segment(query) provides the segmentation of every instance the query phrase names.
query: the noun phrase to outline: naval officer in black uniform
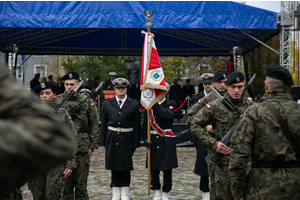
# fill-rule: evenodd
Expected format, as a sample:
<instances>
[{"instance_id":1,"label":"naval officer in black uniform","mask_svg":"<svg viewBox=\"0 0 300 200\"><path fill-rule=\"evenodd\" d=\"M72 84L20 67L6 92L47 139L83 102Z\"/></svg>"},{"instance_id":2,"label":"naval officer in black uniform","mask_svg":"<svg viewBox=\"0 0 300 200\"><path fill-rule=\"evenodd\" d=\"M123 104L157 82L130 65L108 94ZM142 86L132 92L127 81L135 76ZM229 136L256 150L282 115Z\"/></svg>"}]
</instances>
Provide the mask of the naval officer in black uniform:
<instances>
[{"instance_id":1,"label":"naval officer in black uniform","mask_svg":"<svg viewBox=\"0 0 300 200\"><path fill-rule=\"evenodd\" d=\"M119 200L121 196L123 200L129 200L129 190L131 175L129 170L133 170L132 156L136 148L140 146L140 119L139 104L126 95L127 90L128 80L121 78L113 79L113 83L116 94L116 96L105 101L104 100L101 121L101 129L100 136L101 146L104 146L106 150L105 157L105 168L111 171L111 183L110 185L113 189L113 200Z\"/></svg>"},{"instance_id":2,"label":"naval officer in black uniform","mask_svg":"<svg viewBox=\"0 0 300 200\"><path fill-rule=\"evenodd\" d=\"M198 93L198 94L193 95L192 98L192 104L196 103L197 101L205 96L211 92L210 87L208 86L213 86L213 80L214 74L210 73L205 73L200 76L201 81L202 79L203 85L204 90L202 91L199 90L201 88L198 88Z\"/></svg>"},{"instance_id":3,"label":"naval officer in black uniform","mask_svg":"<svg viewBox=\"0 0 300 200\"><path fill-rule=\"evenodd\" d=\"M158 199L167 200L170 198L170 192L172 188L172 169L178 167L175 136L173 132L172 133L173 114L176 103L166 100L165 96L160 99L158 103L154 104L152 108L153 112L153 119L159 127L155 127L151 122L151 143L147 143L147 112L144 117L144 121L142 131L142 139L146 144L147 148L151 147L151 182L153 193L154 200L160 200ZM161 187L160 180L160 171L163 171L163 184L162 189L163 193L160 192Z\"/></svg>"}]
</instances>

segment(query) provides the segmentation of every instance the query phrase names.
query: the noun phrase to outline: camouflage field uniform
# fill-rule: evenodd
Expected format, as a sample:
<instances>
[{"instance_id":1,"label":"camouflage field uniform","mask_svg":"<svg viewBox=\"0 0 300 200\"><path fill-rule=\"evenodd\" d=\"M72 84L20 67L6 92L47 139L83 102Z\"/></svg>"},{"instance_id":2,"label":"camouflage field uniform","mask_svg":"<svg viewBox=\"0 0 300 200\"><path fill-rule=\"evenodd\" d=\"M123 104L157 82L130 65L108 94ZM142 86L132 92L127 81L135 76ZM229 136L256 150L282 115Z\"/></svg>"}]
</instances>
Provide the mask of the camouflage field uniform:
<instances>
[{"instance_id":1,"label":"camouflage field uniform","mask_svg":"<svg viewBox=\"0 0 300 200\"><path fill-rule=\"evenodd\" d=\"M63 173L65 168L68 168L74 170L77 168L77 162L76 160L77 146L74 151L72 156L67 162L57 166L53 169L48 172L47 174L36 179L28 182L28 187L31 192L33 195L34 199L42 200L45 199L61 199L61 194L63 178ZM76 143L78 143L78 137L74 122L69 118L69 114L65 109L61 108L57 111L70 128L72 133L73 133ZM47 103L53 107L55 106L55 100L51 101Z\"/></svg>"},{"instance_id":2,"label":"camouflage field uniform","mask_svg":"<svg viewBox=\"0 0 300 200\"><path fill-rule=\"evenodd\" d=\"M237 198L244 197L244 199L263 199L265 200L300 199L300 168L252 168L247 176L247 162L250 156L252 160L270 162L276 161L282 163L292 161L296 161L295 153L282 131L276 119L269 109L264 105L260 103L247 109L231 139L231 151L229 169L232 185L231 189L234 197ZM265 94L263 99L269 101L276 109L287 123L289 130L297 145L300 145L300 105L292 101L291 95L283 89L270 89Z\"/></svg>"},{"instance_id":3,"label":"camouflage field uniform","mask_svg":"<svg viewBox=\"0 0 300 200\"><path fill-rule=\"evenodd\" d=\"M55 114L50 106L44 104L39 100L35 98L17 82L9 77L9 71L5 64L0 62L0 119L0 128L1 132L0 137L0 156L1 160L0 171L0 199L3 199L7 194L15 188L24 184L28 181L46 173L51 169L63 162L71 156L75 146L75 140L68 127L57 114Z\"/></svg>"},{"instance_id":4,"label":"camouflage field uniform","mask_svg":"<svg viewBox=\"0 0 300 200\"><path fill-rule=\"evenodd\" d=\"M23 198L22 193L20 188L16 189L15 189L7 195L6 196L3 200L23 200Z\"/></svg>"},{"instance_id":5,"label":"camouflage field uniform","mask_svg":"<svg viewBox=\"0 0 300 200\"><path fill-rule=\"evenodd\" d=\"M61 199L61 195L63 183L65 181L63 178L63 173L66 168L70 168L73 172L77 167L78 163L77 162L76 156L77 152L77 148L76 148L72 156L67 162L60 165L48 172L46 178L46 189L45 193L46 199ZM69 118L69 114L65 109L61 108L57 111L60 115L61 115L63 120L68 124L72 132L77 143L78 145L78 135L73 120ZM49 102L52 107L56 106L55 105L55 100Z\"/></svg>"},{"instance_id":6,"label":"camouflage field uniform","mask_svg":"<svg viewBox=\"0 0 300 200\"><path fill-rule=\"evenodd\" d=\"M216 98L216 96L212 93L211 93L206 96L202 98L190 108L187 111L185 118L186 123L190 125L190 127L194 116L207 104L215 100ZM212 159L206 159L208 174L210 178L210 199L213 200L217 199L216 194L216 189L214 177L215 177L216 167L215 163L210 160ZM211 155L213 152L213 150L209 148L206 150L208 151L208 155ZM219 93L223 96L225 93L226 92L222 93Z\"/></svg>"},{"instance_id":7,"label":"camouflage field uniform","mask_svg":"<svg viewBox=\"0 0 300 200\"><path fill-rule=\"evenodd\" d=\"M88 199L87 186L87 182L89 171L89 167L90 163L87 153L90 148L93 152L97 147L97 140L99 132L98 121L99 121L98 114L92 99L88 99L84 104L79 110L78 113L81 118L73 117L74 122L77 130L78 130L79 142L77 153L77 157L78 167L72 173L64 182L63 190L62 195L63 195L62 199L74 199L74 194L73 190L76 186L75 195L76 199ZM87 96L81 94L77 94L71 98L70 101L66 101L62 106L64 108L70 113L73 107L80 103L79 102L84 100ZM67 94L66 90L64 93L56 97L56 102L60 103ZM89 127L89 133L87 130Z\"/></svg>"},{"instance_id":8,"label":"camouflage field uniform","mask_svg":"<svg viewBox=\"0 0 300 200\"><path fill-rule=\"evenodd\" d=\"M228 172L229 155L222 155L222 162L220 168L208 157L211 156L214 158L214 153L217 147L217 143L227 132L231 128L235 121L239 118L239 114L235 111L231 113L220 101L216 99L207 105L194 116L190 126L191 131L203 144L207 146L208 150L208 155L206 159L209 169L211 165L215 166L216 171L215 175L216 193L218 199L227 199L225 200L233 199L230 188L231 184ZM248 100L243 96L238 100L234 100L227 93L223 96L228 97L233 104L243 113L250 104ZM213 134L206 132L205 126L211 124L214 132Z\"/></svg>"}]
</instances>

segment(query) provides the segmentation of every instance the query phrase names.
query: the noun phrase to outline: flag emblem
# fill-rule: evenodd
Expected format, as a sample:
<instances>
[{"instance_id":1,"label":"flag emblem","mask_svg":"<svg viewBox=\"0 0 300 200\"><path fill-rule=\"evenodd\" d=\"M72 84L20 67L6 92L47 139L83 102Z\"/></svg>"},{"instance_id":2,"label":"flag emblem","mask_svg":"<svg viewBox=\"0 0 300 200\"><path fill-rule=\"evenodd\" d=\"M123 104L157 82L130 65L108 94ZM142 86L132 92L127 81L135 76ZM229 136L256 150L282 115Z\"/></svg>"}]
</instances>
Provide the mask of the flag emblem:
<instances>
[{"instance_id":1,"label":"flag emblem","mask_svg":"<svg viewBox=\"0 0 300 200\"><path fill-rule=\"evenodd\" d=\"M159 82L161 81L162 77L162 75L161 75L159 70L153 70L151 73L151 77L152 77L154 81Z\"/></svg>"},{"instance_id":2,"label":"flag emblem","mask_svg":"<svg viewBox=\"0 0 300 200\"><path fill-rule=\"evenodd\" d=\"M206 108L209 109L210 109L210 108L209 104L206 104Z\"/></svg>"},{"instance_id":3,"label":"flag emblem","mask_svg":"<svg viewBox=\"0 0 300 200\"><path fill-rule=\"evenodd\" d=\"M200 98L198 101L199 105L201 102Z\"/></svg>"},{"instance_id":4,"label":"flag emblem","mask_svg":"<svg viewBox=\"0 0 300 200\"><path fill-rule=\"evenodd\" d=\"M96 105L93 103L90 105L93 107Z\"/></svg>"},{"instance_id":5,"label":"flag emblem","mask_svg":"<svg viewBox=\"0 0 300 200\"><path fill-rule=\"evenodd\" d=\"M71 116L69 116L69 120L72 120Z\"/></svg>"},{"instance_id":6,"label":"flag emblem","mask_svg":"<svg viewBox=\"0 0 300 200\"><path fill-rule=\"evenodd\" d=\"M173 109L173 106L169 106L169 109Z\"/></svg>"}]
</instances>

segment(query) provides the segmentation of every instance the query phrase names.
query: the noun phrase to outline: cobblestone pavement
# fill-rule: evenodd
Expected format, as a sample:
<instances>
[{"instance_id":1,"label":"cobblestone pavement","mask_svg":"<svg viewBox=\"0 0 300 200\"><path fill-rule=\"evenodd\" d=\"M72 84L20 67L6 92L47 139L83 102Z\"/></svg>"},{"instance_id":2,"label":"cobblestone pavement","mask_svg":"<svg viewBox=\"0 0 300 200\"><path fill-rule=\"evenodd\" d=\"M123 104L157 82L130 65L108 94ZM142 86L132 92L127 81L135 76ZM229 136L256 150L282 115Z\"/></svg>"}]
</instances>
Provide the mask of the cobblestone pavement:
<instances>
[{"instance_id":1,"label":"cobblestone pavement","mask_svg":"<svg viewBox=\"0 0 300 200\"><path fill-rule=\"evenodd\" d=\"M173 187L171 192L170 192L172 200L181 200L202 199L202 195L199 186L200 177L193 173L194 165L196 157L196 151L194 147L178 147L177 150L178 163L179 167L177 169L173 169ZM88 182L88 187L89 199L94 200L101 200L99 199L107 200L111 199L111 194L112 190L109 186L110 182L110 171L105 169L105 152L104 147L99 147L94 153L92 157L89 177ZM145 168L146 150L145 146L142 146L136 150L133 158L134 168L131 172L131 176L130 197L132 200L137 199L149 200L153 198L151 193L148 197L147 190L147 169ZM30 191L28 189L26 184L22 187L24 200L29 200L33 199ZM161 174L161 181L162 179L162 172Z\"/></svg>"}]
</instances>

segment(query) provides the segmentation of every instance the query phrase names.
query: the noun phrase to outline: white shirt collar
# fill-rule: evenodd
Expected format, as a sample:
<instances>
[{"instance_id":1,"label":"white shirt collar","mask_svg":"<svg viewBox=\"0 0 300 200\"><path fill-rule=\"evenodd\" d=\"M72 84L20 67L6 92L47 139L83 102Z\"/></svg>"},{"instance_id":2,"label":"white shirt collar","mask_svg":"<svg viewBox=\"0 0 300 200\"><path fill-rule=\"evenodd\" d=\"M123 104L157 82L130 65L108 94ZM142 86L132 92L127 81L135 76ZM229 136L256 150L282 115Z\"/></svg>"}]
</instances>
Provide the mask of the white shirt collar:
<instances>
[{"instance_id":1,"label":"white shirt collar","mask_svg":"<svg viewBox=\"0 0 300 200\"><path fill-rule=\"evenodd\" d=\"M207 94L205 90L204 91L204 96L208 95Z\"/></svg>"},{"instance_id":2,"label":"white shirt collar","mask_svg":"<svg viewBox=\"0 0 300 200\"><path fill-rule=\"evenodd\" d=\"M127 96L127 94L125 94L125 98L122 99L117 98L119 97L115 96L116 98L117 103L119 106L119 102L121 99L122 102L121 106L119 107L122 108L122 105L123 107L125 100L126 102Z\"/></svg>"}]
</instances>

